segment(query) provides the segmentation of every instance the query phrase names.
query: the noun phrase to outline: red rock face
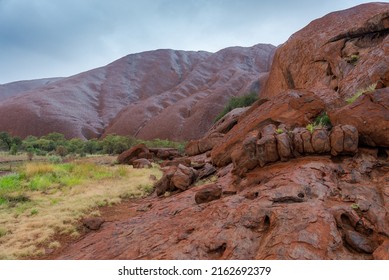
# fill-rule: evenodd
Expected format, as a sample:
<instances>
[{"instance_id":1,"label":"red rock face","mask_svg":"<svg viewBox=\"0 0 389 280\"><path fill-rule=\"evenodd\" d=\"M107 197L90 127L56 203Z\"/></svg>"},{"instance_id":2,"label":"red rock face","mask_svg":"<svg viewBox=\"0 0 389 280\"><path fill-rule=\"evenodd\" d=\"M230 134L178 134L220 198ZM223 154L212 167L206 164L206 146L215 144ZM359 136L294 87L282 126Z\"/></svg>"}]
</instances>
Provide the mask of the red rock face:
<instances>
[{"instance_id":1,"label":"red rock face","mask_svg":"<svg viewBox=\"0 0 389 280\"><path fill-rule=\"evenodd\" d=\"M304 28L291 36L289 40L277 49L272 66L269 78L263 96L268 97L277 96L287 89L308 89L323 99L326 104L331 105L344 102L345 98L352 96L358 90L377 82L384 86L389 84L389 31L389 5L384 3L362 5L343 11L332 13L314 21Z\"/></svg>"},{"instance_id":2,"label":"red rock face","mask_svg":"<svg viewBox=\"0 0 389 280\"><path fill-rule=\"evenodd\" d=\"M270 68L270 64L275 47L270 45L257 45L250 48L235 47L222 50L214 54L205 52L191 52L167 50L160 50L130 55L101 68L96 69L71 77L57 80L21 82L0 86L0 131L8 131L15 135L23 137L30 135L44 135L51 132L63 133L68 137L91 138L113 133L124 135L132 135L143 139L166 138L178 140L201 138L212 125L214 118L221 110L230 97L262 88L262 77Z\"/></svg>"},{"instance_id":3,"label":"red rock face","mask_svg":"<svg viewBox=\"0 0 389 280\"><path fill-rule=\"evenodd\" d=\"M90 233L85 237L65 248L59 254L51 257L62 259L374 259L387 258L389 226L384 209L388 209L388 187L382 188L382 183L389 178L389 170L385 167L378 168L372 173L361 166L378 163L374 158L363 153L359 157L345 159L342 163L335 163L328 157L310 157L294 159L290 162L281 162L251 171L244 182L245 188L236 194L226 196L226 190L230 188L229 184L199 186L171 196L162 198L150 197L137 203L149 206L146 212L137 212L136 216L130 215L136 205L129 203L115 210L115 214L123 210L123 219L116 214L104 216L105 222L99 231ZM352 177L359 173L358 180ZM371 174L377 181L372 182Z\"/></svg>"}]
</instances>

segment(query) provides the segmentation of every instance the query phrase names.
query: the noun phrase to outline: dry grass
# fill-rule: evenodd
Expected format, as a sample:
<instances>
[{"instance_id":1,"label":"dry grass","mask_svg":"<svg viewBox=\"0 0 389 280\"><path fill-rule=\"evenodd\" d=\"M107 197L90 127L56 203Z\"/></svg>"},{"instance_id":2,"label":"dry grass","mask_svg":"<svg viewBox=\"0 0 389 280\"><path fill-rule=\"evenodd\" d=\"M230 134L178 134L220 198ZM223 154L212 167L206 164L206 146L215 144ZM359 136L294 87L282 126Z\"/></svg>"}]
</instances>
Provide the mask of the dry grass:
<instances>
[{"instance_id":1,"label":"dry grass","mask_svg":"<svg viewBox=\"0 0 389 280\"><path fill-rule=\"evenodd\" d=\"M55 167L53 164L41 162L39 163L27 163L25 166L25 175L28 177L33 177L34 175L50 173L54 172Z\"/></svg>"},{"instance_id":2,"label":"dry grass","mask_svg":"<svg viewBox=\"0 0 389 280\"><path fill-rule=\"evenodd\" d=\"M120 202L121 198L142 196L146 194L152 184L149 178L151 174L159 178L161 174L158 168L146 169L134 169L129 166L106 166L107 171L112 172L113 176L97 180L93 178L75 186L64 188L60 188L54 192L27 191L23 194L29 197L30 201L18 204L12 207L0 204L0 259L15 259L28 257L43 253L42 247L58 248L60 244L51 238L57 233L66 234L77 236L77 221L86 214L99 216L98 206L109 205ZM43 163L35 166L31 166L25 171L31 175L43 172L52 172L51 168Z\"/></svg>"}]
</instances>

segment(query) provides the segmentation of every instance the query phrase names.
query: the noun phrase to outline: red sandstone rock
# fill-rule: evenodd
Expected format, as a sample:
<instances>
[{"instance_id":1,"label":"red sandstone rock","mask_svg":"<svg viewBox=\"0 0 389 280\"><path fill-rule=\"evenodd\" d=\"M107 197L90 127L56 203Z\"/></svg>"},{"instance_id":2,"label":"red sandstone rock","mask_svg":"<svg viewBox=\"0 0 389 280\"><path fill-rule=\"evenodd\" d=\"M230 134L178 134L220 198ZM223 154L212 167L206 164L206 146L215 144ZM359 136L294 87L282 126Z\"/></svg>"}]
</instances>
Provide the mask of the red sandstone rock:
<instances>
[{"instance_id":1,"label":"red sandstone rock","mask_svg":"<svg viewBox=\"0 0 389 280\"><path fill-rule=\"evenodd\" d=\"M179 164L176 171L172 177L171 180L171 184L178 189L183 191L187 189L194 181L197 175L194 169L183 165Z\"/></svg>"},{"instance_id":2,"label":"red sandstone rock","mask_svg":"<svg viewBox=\"0 0 389 280\"><path fill-rule=\"evenodd\" d=\"M213 125L209 130L207 134L208 135L212 134L216 132L219 133L224 134L228 132L237 124L239 119L242 115L246 113L249 108L250 107L245 107L243 108L236 108L231 111L224 116Z\"/></svg>"},{"instance_id":3,"label":"red sandstone rock","mask_svg":"<svg viewBox=\"0 0 389 280\"><path fill-rule=\"evenodd\" d=\"M373 254L374 258L374 259L379 260L389 260L389 240L386 240L383 244L376 249Z\"/></svg>"},{"instance_id":4,"label":"red sandstone rock","mask_svg":"<svg viewBox=\"0 0 389 280\"><path fill-rule=\"evenodd\" d=\"M335 156L343 152L344 148L344 133L341 127L342 126L336 126L332 128L330 136L331 153L334 157Z\"/></svg>"},{"instance_id":5,"label":"red sandstone rock","mask_svg":"<svg viewBox=\"0 0 389 280\"><path fill-rule=\"evenodd\" d=\"M234 172L237 174L242 175L248 171L254 168L258 165L258 159L256 150L257 148L257 138L258 132L254 131L247 135L243 142L241 147L236 147L234 151L231 154L232 161L234 165Z\"/></svg>"},{"instance_id":6,"label":"red sandstone rock","mask_svg":"<svg viewBox=\"0 0 389 280\"><path fill-rule=\"evenodd\" d=\"M382 89L379 89L372 93L366 94L355 102L330 113L331 122L335 125L343 124L353 125L358 131L360 135L360 139L362 143L371 146L382 146L389 147L389 88Z\"/></svg>"},{"instance_id":7,"label":"red sandstone rock","mask_svg":"<svg viewBox=\"0 0 389 280\"><path fill-rule=\"evenodd\" d=\"M362 154L354 158L346 158L341 162L334 162L328 157L319 156L303 157L254 169L247 174L245 187L235 195L225 196L206 204L196 204L194 198L205 186L193 187L183 192L164 198L151 197L138 201L133 207L130 201L121 208L125 218L109 216L112 221L96 232L92 232L62 250L55 258L64 259L328 259L387 259L387 251L389 224L387 219L389 203L389 189L383 184L389 177L389 171L386 167L377 165L377 160L372 157L365 158ZM362 160L372 160L373 170L362 172L361 183L351 185L345 181L345 175L362 166ZM351 203L349 199L363 198L370 205L367 211L354 210ZM142 202L145 206L152 202L153 207L144 212L136 212ZM361 252L351 248L348 241L358 248L364 248ZM127 215L132 206L137 216ZM352 231L355 236L345 237L345 231ZM228 188L230 184L220 185L222 189Z\"/></svg>"},{"instance_id":8,"label":"red sandstone rock","mask_svg":"<svg viewBox=\"0 0 389 280\"><path fill-rule=\"evenodd\" d=\"M185 148L185 151L187 155L192 156L201 154L211 150L214 146L220 142L224 136L225 135L217 132L212 132L214 133L209 134L202 138L198 140L193 140L189 142Z\"/></svg>"},{"instance_id":9,"label":"red sandstone rock","mask_svg":"<svg viewBox=\"0 0 389 280\"><path fill-rule=\"evenodd\" d=\"M102 218L98 217L89 217L91 218L86 218L82 220L83 225L87 228L91 230L99 230L101 226L104 222L104 220Z\"/></svg>"},{"instance_id":10,"label":"red sandstone rock","mask_svg":"<svg viewBox=\"0 0 389 280\"><path fill-rule=\"evenodd\" d=\"M325 129L315 129L312 134L311 142L312 144L313 150L317 153L321 154L330 152L331 149L329 136L327 130Z\"/></svg>"},{"instance_id":11,"label":"red sandstone rock","mask_svg":"<svg viewBox=\"0 0 389 280\"><path fill-rule=\"evenodd\" d=\"M389 86L389 70L388 66L389 60L389 48L387 32L389 7L388 3L371 3L357 6L353 8L329 14L312 22L301 30L297 32L286 42L277 49L269 75L269 79L263 92L263 97L271 98L275 96L282 96L284 91L288 89L304 89L312 91L328 105L338 105L343 104L345 99L355 94L358 90L380 81L385 86ZM356 60L353 64L349 62L352 57Z\"/></svg>"},{"instance_id":12,"label":"red sandstone rock","mask_svg":"<svg viewBox=\"0 0 389 280\"><path fill-rule=\"evenodd\" d=\"M119 155L117 159L118 163L123 164L132 164L134 160L141 158L142 158L146 155L149 154L149 151L145 144L141 143L124 152Z\"/></svg>"},{"instance_id":13,"label":"red sandstone rock","mask_svg":"<svg viewBox=\"0 0 389 280\"><path fill-rule=\"evenodd\" d=\"M287 134L286 133L276 134L277 146L277 151L280 157L281 162L282 161L286 161L290 158L292 157L292 144L291 140Z\"/></svg>"},{"instance_id":14,"label":"red sandstone rock","mask_svg":"<svg viewBox=\"0 0 389 280\"><path fill-rule=\"evenodd\" d=\"M221 188L214 184L209 184L211 185L206 185L200 190L196 192L195 196L195 200L197 204L200 204L209 202L215 200L220 199L220 198L222 194L222 188Z\"/></svg>"},{"instance_id":15,"label":"red sandstone rock","mask_svg":"<svg viewBox=\"0 0 389 280\"><path fill-rule=\"evenodd\" d=\"M132 163L133 167L137 169L146 168L151 168L152 166L152 165L149 160L142 158L141 159L137 159L132 161Z\"/></svg>"}]
</instances>

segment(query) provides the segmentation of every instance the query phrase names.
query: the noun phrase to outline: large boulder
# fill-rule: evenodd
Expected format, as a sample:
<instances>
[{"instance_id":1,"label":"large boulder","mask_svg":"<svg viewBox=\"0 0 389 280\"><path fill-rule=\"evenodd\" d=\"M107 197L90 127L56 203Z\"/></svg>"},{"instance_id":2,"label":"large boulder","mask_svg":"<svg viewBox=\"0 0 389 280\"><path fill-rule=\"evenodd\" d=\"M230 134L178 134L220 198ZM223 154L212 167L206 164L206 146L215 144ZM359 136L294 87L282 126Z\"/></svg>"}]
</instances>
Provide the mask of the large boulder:
<instances>
[{"instance_id":1,"label":"large boulder","mask_svg":"<svg viewBox=\"0 0 389 280\"><path fill-rule=\"evenodd\" d=\"M188 189L191 184L195 181L199 173L194 169L181 164L177 166L164 167L163 171L164 173L161 179L154 185L157 195L160 196L167 192L178 191L176 190L184 191Z\"/></svg>"},{"instance_id":2,"label":"large boulder","mask_svg":"<svg viewBox=\"0 0 389 280\"><path fill-rule=\"evenodd\" d=\"M151 154L150 154L149 150L145 144L141 143L122 153L118 156L117 160L119 164L133 164L133 161L140 158L151 158Z\"/></svg>"},{"instance_id":3,"label":"large boulder","mask_svg":"<svg viewBox=\"0 0 389 280\"><path fill-rule=\"evenodd\" d=\"M358 130L361 143L371 146L380 146L389 147L389 88L384 88L373 91L375 92L365 94L353 103L331 112L330 113L331 122L335 125L342 125L349 124L354 126Z\"/></svg>"},{"instance_id":4,"label":"large boulder","mask_svg":"<svg viewBox=\"0 0 389 280\"><path fill-rule=\"evenodd\" d=\"M158 197L159 196L163 195L167 192L170 192L176 190L171 182L171 180L177 169L176 165L171 167L163 169L163 175L160 180L155 183L154 185L155 191Z\"/></svg>"},{"instance_id":5,"label":"large boulder","mask_svg":"<svg viewBox=\"0 0 389 280\"><path fill-rule=\"evenodd\" d=\"M211 185L206 185L200 190L196 192L195 197L195 202L198 204L206 203L211 201L216 200L220 198L222 194L222 188L218 186L215 184L209 184Z\"/></svg>"},{"instance_id":6,"label":"large boulder","mask_svg":"<svg viewBox=\"0 0 389 280\"><path fill-rule=\"evenodd\" d=\"M224 136L224 134L218 132L214 132L198 140L193 140L189 141L185 148L185 151L187 155L192 156L204 153L210 150L218 143L219 143Z\"/></svg>"},{"instance_id":7,"label":"large boulder","mask_svg":"<svg viewBox=\"0 0 389 280\"><path fill-rule=\"evenodd\" d=\"M171 180L172 185L176 188L180 190L184 191L195 181L197 174L195 170L193 168L189 167L179 164L176 171L172 177Z\"/></svg>"}]
</instances>

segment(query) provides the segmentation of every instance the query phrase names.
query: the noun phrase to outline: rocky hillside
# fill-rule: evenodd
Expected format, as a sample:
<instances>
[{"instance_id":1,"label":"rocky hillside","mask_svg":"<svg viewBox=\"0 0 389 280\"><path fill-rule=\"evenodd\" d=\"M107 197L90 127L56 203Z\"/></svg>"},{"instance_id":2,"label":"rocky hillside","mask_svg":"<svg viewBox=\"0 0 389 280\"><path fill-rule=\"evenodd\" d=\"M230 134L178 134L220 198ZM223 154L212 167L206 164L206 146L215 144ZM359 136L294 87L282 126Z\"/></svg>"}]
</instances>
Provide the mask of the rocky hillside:
<instances>
[{"instance_id":1,"label":"rocky hillside","mask_svg":"<svg viewBox=\"0 0 389 280\"><path fill-rule=\"evenodd\" d=\"M295 34L276 51L268 82L262 94L263 98L247 110L235 111L221 120L201 139L189 143L186 150L191 157L166 164L163 178L157 183L155 195L125 208L125 215L116 215L114 211L103 217L106 221L98 231L92 232L59 252L54 258L89 259L333 259L389 259L389 91L387 87L389 79L389 3L372 3L333 13L313 22ZM200 175L203 181L211 173L207 184L192 185ZM332 125L318 119L328 114Z\"/></svg>"},{"instance_id":2,"label":"rocky hillside","mask_svg":"<svg viewBox=\"0 0 389 280\"><path fill-rule=\"evenodd\" d=\"M269 70L275 47L261 44L249 48L235 47L224 49L216 53L166 50L159 50L130 55L120 59L106 66L73 76L68 78L18 82L0 86L0 131L6 131L22 137L29 135L41 136L51 132L61 132L67 137L90 138L98 137L112 133L135 136L143 139L164 138L179 140L200 138L211 126L215 117L221 110L231 96L246 94L251 91L257 91L261 88Z\"/></svg>"}]
</instances>

